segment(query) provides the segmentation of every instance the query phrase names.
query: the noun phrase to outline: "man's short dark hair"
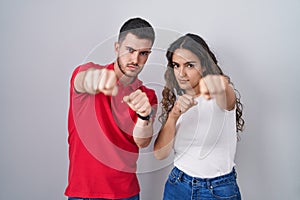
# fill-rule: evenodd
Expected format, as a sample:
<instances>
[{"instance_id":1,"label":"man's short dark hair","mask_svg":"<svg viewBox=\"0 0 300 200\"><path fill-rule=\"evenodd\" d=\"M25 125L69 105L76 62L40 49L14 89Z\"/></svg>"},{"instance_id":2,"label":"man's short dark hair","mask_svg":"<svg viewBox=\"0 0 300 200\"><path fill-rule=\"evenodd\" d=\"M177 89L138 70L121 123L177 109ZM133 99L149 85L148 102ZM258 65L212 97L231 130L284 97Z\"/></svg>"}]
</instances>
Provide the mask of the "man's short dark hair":
<instances>
[{"instance_id":1,"label":"man's short dark hair","mask_svg":"<svg viewBox=\"0 0 300 200\"><path fill-rule=\"evenodd\" d=\"M148 39L152 41L152 45L154 43L155 35L154 30L150 23L143 19L139 18L132 18L125 22L121 28L119 33L118 42L122 42L125 38L128 33L131 33L141 39Z\"/></svg>"}]
</instances>

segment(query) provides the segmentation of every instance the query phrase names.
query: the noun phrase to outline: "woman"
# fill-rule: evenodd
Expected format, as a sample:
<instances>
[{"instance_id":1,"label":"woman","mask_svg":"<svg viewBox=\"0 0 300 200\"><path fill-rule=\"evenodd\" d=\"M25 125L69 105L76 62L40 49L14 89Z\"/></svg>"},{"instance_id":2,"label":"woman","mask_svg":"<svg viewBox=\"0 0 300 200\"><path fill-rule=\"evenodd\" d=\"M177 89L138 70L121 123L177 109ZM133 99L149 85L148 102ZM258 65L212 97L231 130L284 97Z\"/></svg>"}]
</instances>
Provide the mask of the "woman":
<instances>
[{"instance_id":1,"label":"woman","mask_svg":"<svg viewBox=\"0 0 300 200\"><path fill-rule=\"evenodd\" d=\"M163 97L161 102L162 108L162 113L159 118L163 125L155 142L154 149L154 154L157 159L164 159L170 154L172 149L174 149L175 160L174 161L174 167L170 174L165 186L164 195L164 200L207 199L241 199L239 188L236 181L236 176L234 159L235 155L237 138L237 132L242 131L245 121L241 118L242 114L242 105L228 76L224 75L217 63L216 57L210 50L207 44L201 37L193 34L187 34L178 39L170 45L166 55L168 60L168 67L165 73L166 84L162 93Z\"/></svg>"}]
</instances>

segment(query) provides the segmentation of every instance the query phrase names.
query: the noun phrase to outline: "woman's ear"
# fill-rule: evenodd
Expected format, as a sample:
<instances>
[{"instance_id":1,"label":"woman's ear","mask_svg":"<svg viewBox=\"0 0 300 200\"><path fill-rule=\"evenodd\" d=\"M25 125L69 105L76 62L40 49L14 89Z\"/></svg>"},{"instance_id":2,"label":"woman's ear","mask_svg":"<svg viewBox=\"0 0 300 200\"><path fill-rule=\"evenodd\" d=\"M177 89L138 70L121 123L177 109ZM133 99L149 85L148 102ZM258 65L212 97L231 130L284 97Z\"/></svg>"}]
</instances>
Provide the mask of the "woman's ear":
<instances>
[{"instance_id":1,"label":"woman's ear","mask_svg":"<svg viewBox=\"0 0 300 200\"><path fill-rule=\"evenodd\" d=\"M202 72L201 76L202 78L208 75L207 69L204 67L202 67Z\"/></svg>"}]
</instances>

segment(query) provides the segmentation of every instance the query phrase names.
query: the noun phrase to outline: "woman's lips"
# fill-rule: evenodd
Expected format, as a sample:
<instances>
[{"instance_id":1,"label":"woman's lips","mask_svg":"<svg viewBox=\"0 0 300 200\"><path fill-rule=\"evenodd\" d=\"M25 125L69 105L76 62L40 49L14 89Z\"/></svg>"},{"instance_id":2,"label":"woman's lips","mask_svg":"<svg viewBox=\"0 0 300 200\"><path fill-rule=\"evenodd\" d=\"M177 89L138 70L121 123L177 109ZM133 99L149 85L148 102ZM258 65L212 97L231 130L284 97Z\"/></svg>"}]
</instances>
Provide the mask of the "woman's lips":
<instances>
[{"instance_id":1,"label":"woman's lips","mask_svg":"<svg viewBox=\"0 0 300 200\"><path fill-rule=\"evenodd\" d=\"M178 79L178 82L183 84L188 82L188 80L184 79Z\"/></svg>"}]
</instances>

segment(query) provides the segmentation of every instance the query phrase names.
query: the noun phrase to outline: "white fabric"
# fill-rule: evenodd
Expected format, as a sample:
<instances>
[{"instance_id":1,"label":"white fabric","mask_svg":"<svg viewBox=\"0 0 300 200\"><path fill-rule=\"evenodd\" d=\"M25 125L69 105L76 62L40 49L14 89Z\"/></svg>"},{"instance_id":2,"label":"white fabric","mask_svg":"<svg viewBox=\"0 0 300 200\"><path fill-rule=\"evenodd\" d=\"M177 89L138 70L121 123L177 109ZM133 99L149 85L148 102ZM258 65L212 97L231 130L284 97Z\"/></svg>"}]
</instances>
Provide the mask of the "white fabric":
<instances>
[{"instance_id":1,"label":"white fabric","mask_svg":"<svg viewBox=\"0 0 300 200\"><path fill-rule=\"evenodd\" d=\"M210 178L220 176L229 173L235 165L234 161L236 150L237 137L236 128L235 109L229 111L219 108L214 99L208 101L201 96L195 99L198 103L198 104L189 109L186 113L183 113L177 122L176 129L176 133L174 145L175 160L174 165L181 170L191 176L203 178Z\"/></svg>"}]
</instances>

